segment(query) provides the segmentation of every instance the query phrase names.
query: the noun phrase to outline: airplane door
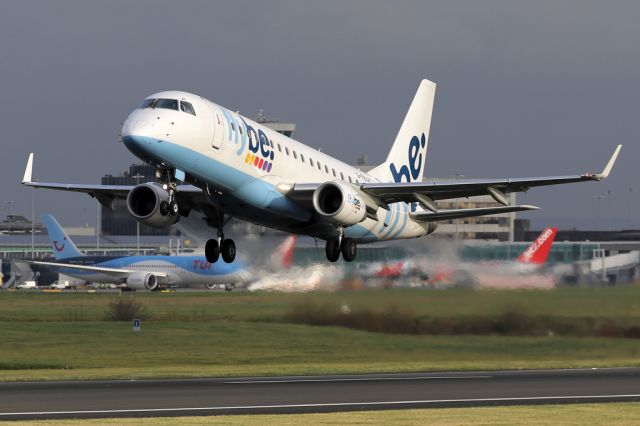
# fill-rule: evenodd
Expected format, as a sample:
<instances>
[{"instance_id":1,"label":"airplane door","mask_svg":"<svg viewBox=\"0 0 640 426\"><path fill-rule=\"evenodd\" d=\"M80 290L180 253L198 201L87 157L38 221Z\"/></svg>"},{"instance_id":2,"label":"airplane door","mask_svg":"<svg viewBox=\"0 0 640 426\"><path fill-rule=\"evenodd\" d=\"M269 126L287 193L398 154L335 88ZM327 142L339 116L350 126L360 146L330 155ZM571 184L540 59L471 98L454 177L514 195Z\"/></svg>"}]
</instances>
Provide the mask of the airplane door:
<instances>
[{"instance_id":1,"label":"airplane door","mask_svg":"<svg viewBox=\"0 0 640 426\"><path fill-rule=\"evenodd\" d=\"M212 148L219 149L223 146L222 145L224 134L224 121L221 113L216 107L211 107L212 114L213 136L212 134L211 144Z\"/></svg>"}]
</instances>

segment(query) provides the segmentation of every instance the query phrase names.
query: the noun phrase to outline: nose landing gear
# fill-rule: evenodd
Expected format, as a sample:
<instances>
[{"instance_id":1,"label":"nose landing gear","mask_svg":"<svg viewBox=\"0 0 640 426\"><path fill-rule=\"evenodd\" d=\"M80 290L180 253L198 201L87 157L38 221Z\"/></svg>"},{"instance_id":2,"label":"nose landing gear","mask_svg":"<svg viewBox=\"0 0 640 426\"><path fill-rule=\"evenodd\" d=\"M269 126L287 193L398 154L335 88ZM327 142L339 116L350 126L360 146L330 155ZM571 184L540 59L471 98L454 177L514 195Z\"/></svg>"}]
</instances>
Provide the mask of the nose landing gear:
<instances>
[{"instance_id":1,"label":"nose landing gear","mask_svg":"<svg viewBox=\"0 0 640 426\"><path fill-rule=\"evenodd\" d=\"M172 181L171 176L174 173L168 170L158 169L156 171L156 176L162 183L164 189L168 191L169 197L169 201L162 201L159 206L160 212L163 216L171 215L172 216L180 216L180 208L176 200L177 186L176 182Z\"/></svg>"}]
</instances>

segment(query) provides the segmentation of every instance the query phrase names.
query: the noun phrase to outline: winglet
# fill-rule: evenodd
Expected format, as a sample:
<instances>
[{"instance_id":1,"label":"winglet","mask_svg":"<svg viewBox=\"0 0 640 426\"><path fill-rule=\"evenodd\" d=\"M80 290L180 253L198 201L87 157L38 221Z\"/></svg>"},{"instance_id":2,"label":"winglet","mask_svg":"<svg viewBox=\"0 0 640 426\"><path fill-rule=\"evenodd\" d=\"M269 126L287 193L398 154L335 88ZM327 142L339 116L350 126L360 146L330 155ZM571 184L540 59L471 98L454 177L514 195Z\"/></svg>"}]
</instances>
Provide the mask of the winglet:
<instances>
[{"instance_id":1,"label":"winglet","mask_svg":"<svg viewBox=\"0 0 640 426\"><path fill-rule=\"evenodd\" d=\"M622 145L618 145L615 150L604 169L603 170L600 174L596 174L595 177L597 180L601 180L607 178L617 158L622 147Z\"/></svg>"},{"instance_id":2,"label":"winglet","mask_svg":"<svg viewBox=\"0 0 640 426\"><path fill-rule=\"evenodd\" d=\"M31 183L32 181L32 177L33 161L34 153L30 153L28 159L22 181L23 185L25 183Z\"/></svg>"}]
</instances>

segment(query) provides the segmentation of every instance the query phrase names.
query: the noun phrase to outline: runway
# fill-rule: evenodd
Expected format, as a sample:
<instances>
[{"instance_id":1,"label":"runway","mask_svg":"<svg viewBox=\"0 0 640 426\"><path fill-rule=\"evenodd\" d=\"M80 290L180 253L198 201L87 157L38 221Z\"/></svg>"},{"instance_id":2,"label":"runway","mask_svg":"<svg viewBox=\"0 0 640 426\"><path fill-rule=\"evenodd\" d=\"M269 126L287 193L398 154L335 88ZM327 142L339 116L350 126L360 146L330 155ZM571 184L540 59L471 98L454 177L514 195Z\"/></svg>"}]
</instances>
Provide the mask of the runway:
<instances>
[{"instance_id":1,"label":"runway","mask_svg":"<svg viewBox=\"0 0 640 426\"><path fill-rule=\"evenodd\" d=\"M499 405L591 402L640 401L640 369L623 368L619 369L591 369L390 374L225 378L171 380L124 380L102 381L0 383L0 420L21 419L137 417L235 414L248 413L291 413Z\"/></svg>"}]
</instances>

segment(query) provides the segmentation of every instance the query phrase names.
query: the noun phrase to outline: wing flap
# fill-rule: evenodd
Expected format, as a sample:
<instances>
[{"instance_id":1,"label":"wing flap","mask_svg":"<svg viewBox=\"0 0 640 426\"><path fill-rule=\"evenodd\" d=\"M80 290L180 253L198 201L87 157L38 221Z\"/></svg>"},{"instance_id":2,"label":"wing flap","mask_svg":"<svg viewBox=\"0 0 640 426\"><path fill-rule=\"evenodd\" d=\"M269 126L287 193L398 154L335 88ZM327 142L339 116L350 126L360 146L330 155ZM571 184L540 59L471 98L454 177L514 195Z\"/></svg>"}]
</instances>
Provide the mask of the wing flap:
<instances>
[{"instance_id":1,"label":"wing flap","mask_svg":"<svg viewBox=\"0 0 640 426\"><path fill-rule=\"evenodd\" d=\"M445 210L440 210L436 212L429 211L412 213L409 214L412 219L419 222L433 222L460 218L498 214L529 210L535 210L539 209L538 207L529 205L519 205L517 206L507 206L465 209Z\"/></svg>"}]
</instances>

